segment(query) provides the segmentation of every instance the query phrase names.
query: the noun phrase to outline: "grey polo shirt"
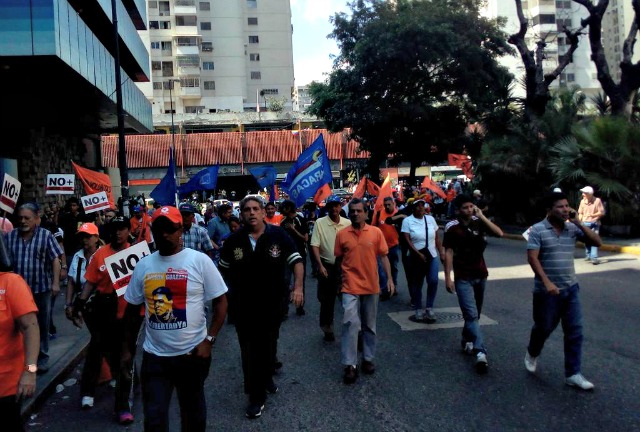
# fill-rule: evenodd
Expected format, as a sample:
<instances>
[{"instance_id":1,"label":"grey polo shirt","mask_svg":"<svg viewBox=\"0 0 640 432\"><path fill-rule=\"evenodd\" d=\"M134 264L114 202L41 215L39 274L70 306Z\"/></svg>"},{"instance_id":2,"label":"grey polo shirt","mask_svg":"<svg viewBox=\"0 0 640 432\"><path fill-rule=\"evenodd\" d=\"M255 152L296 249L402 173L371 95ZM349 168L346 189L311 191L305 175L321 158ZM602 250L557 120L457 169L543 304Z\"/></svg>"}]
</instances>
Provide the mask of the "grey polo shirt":
<instances>
[{"instance_id":1,"label":"grey polo shirt","mask_svg":"<svg viewBox=\"0 0 640 432\"><path fill-rule=\"evenodd\" d=\"M563 230L560 235L556 233L549 221L545 219L531 227L530 233L527 246L527 250L539 250L539 260L546 274L553 283L561 290L566 289L577 283L574 265L574 255L576 239L581 239L584 235L580 229L570 222L566 222ZM535 281L534 292L542 292L546 291L544 285L537 275Z\"/></svg>"}]
</instances>

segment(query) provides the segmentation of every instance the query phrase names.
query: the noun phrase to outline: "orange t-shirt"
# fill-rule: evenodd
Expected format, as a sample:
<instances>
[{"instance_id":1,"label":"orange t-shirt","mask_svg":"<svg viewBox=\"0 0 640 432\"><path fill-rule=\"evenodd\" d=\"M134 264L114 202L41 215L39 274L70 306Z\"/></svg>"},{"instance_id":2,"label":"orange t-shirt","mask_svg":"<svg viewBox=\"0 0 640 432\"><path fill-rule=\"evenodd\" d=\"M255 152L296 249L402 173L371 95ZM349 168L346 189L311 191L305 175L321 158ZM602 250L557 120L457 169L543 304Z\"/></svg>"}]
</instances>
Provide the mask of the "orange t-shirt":
<instances>
[{"instance_id":1,"label":"orange t-shirt","mask_svg":"<svg viewBox=\"0 0 640 432\"><path fill-rule=\"evenodd\" d=\"M337 233L334 253L335 257L342 257L342 293L357 295L378 294L379 290L379 283L377 267L377 256L387 255L388 247L381 230L366 223L360 231L351 226L345 228Z\"/></svg>"},{"instance_id":2,"label":"orange t-shirt","mask_svg":"<svg viewBox=\"0 0 640 432\"><path fill-rule=\"evenodd\" d=\"M96 286L97 291L103 294L112 294L115 290L107 269L104 259L121 251L114 251L110 244L108 244L99 248L92 257L87 267L85 275L85 279ZM118 303L117 318L119 319L123 318L127 303L124 299L124 296L118 296ZM130 247L128 242L122 250Z\"/></svg>"},{"instance_id":3,"label":"orange t-shirt","mask_svg":"<svg viewBox=\"0 0 640 432\"><path fill-rule=\"evenodd\" d=\"M282 214L276 214L271 218L265 217L265 222L272 225L279 226L281 222L284 217Z\"/></svg>"},{"instance_id":4,"label":"orange t-shirt","mask_svg":"<svg viewBox=\"0 0 640 432\"><path fill-rule=\"evenodd\" d=\"M378 227L382 232L388 247L390 248L395 246L399 244L399 235L394 225L386 224L385 222L388 217L391 217L397 214L397 209L392 213L390 214L383 208L380 212L378 220Z\"/></svg>"},{"instance_id":5,"label":"orange t-shirt","mask_svg":"<svg viewBox=\"0 0 640 432\"><path fill-rule=\"evenodd\" d=\"M141 224L142 226L138 235L134 237L136 238L135 243L139 243L144 239L147 243L151 243L151 228L150 230L151 218L144 212L142 219L139 219L135 216L130 219L131 229L131 233L136 231Z\"/></svg>"},{"instance_id":6,"label":"orange t-shirt","mask_svg":"<svg viewBox=\"0 0 640 432\"><path fill-rule=\"evenodd\" d=\"M2 272L0 276L0 397L16 395L19 380L24 370L25 358L23 336L15 322L16 319L29 313L38 311L32 296L31 290L22 277L14 273Z\"/></svg>"}]
</instances>

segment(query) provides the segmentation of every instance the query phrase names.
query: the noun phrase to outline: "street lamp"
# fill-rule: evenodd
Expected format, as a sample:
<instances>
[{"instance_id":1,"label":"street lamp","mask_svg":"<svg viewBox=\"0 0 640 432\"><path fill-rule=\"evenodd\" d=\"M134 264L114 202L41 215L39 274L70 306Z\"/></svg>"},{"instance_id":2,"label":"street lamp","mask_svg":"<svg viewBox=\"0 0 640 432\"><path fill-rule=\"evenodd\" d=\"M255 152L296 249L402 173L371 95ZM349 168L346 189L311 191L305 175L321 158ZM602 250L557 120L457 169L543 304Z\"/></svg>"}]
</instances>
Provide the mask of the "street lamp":
<instances>
[{"instance_id":1,"label":"street lamp","mask_svg":"<svg viewBox=\"0 0 640 432\"><path fill-rule=\"evenodd\" d=\"M174 106L173 101L172 92L174 85L175 82L180 82L180 80L178 79L172 78L165 82L169 82L170 102L171 124L172 142L172 146L175 150L175 141L174 120Z\"/></svg>"}]
</instances>

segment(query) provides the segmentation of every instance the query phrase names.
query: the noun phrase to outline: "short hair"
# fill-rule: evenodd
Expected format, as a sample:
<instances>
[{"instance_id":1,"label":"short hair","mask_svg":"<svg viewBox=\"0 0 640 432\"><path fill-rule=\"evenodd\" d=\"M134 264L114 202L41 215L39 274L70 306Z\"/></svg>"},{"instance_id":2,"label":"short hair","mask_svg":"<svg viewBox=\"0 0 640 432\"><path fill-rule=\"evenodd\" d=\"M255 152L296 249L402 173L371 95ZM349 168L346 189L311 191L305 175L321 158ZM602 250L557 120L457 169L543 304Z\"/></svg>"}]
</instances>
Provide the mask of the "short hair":
<instances>
[{"instance_id":1,"label":"short hair","mask_svg":"<svg viewBox=\"0 0 640 432\"><path fill-rule=\"evenodd\" d=\"M73 203L77 205L80 205L79 199L77 197L73 196L71 197L69 197L66 202L67 205L71 205Z\"/></svg>"},{"instance_id":2,"label":"short hair","mask_svg":"<svg viewBox=\"0 0 640 432\"><path fill-rule=\"evenodd\" d=\"M228 221L228 223L234 222L239 224L240 226L241 222L239 218L235 216L231 216Z\"/></svg>"},{"instance_id":3,"label":"short hair","mask_svg":"<svg viewBox=\"0 0 640 432\"><path fill-rule=\"evenodd\" d=\"M265 209L267 206L271 206L276 207L276 206L275 202L271 201L267 202L265 205Z\"/></svg>"},{"instance_id":4,"label":"short hair","mask_svg":"<svg viewBox=\"0 0 640 432\"><path fill-rule=\"evenodd\" d=\"M263 200L255 196L247 196L241 200L239 205L241 211L243 210L247 202L252 201L257 202L259 205L260 209L264 209L265 208L265 204Z\"/></svg>"},{"instance_id":5,"label":"short hair","mask_svg":"<svg viewBox=\"0 0 640 432\"><path fill-rule=\"evenodd\" d=\"M230 209L232 209L232 206L228 204L224 203L226 204L221 204L218 208L218 213L224 213Z\"/></svg>"},{"instance_id":6,"label":"short hair","mask_svg":"<svg viewBox=\"0 0 640 432\"><path fill-rule=\"evenodd\" d=\"M469 195L465 194L461 194L456 196L454 200L454 204L457 209L460 209L464 204L468 203L472 203L474 202L473 198Z\"/></svg>"},{"instance_id":7,"label":"short hair","mask_svg":"<svg viewBox=\"0 0 640 432\"><path fill-rule=\"evenodd\" d=\"M354 198L349 202L348 206L350 209L352 205L362 204L364 208L364 202L362 199L358 198Z\"/></svg>"},{"instance_id":8,"label":"short hair","mask_svg":"<svg viewBox=\"0 0 640 432\"><path fill-rule=\"evenodd\" d=\"M553 207L557 201L564 200L568 199L565 193L561 192L553 192L546 194L543 199L543 203L546 210L553 208Z\"/></svg>"},{"instance_id":9,"label":"short hair","mask_svg":"<svg viewBox=\"0 0 640 432\"><path fill-rule=\"evenodd\" d=\"M387 201L391 201L395 202L393 197L389 196L388 196L384 198L383 201L383 202Z\"/></svg>"},{"instance_id":10,"label":"short hair","mask_svg":"<svg viewBox=\"0 0 640 432\"><path fill-rule=\"evenodd\" d=\"M292 200L284 200L281 204L280 208L282 212L283 211L286 209L292 209L294 212L297 208L295 204Z\"/></svg>"},{"instance_id":11,"label":"short hair","mask_svg":"<svg viewBox=\"0 0 640 432\"><path fill-rule=\"evenodd\" d=\"M37 216L39 215L40 208L38 204L34 202L26 202L28 203L24 203L18 207L18 211L23 210L29 210Z\"/></svg>"}]
</instances>

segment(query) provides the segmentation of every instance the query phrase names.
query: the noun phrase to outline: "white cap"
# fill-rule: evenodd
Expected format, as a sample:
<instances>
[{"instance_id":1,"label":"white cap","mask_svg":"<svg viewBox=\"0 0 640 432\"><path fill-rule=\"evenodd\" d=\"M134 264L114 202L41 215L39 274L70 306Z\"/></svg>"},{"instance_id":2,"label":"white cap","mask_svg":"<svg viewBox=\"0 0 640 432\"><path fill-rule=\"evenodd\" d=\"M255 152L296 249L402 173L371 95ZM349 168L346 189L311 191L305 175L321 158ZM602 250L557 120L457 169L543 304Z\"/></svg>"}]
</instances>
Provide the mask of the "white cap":
<instances>
[{"instance_id":1,"label":"white cap","mask_svg":"<svg viewBox=\"0 0 640 432\"><path fill-rule=\"evenodd\" d=\"M473 191L473 195L482 195L481 191L478 189L477 189Z\"/></svg>"},{"instance_id":2,"label":"white cap","mask_svg":"<svg viewBox=\"0 0 640 432\"><path fill-rule=\"evenodd\" d=\"M554 193L562 193L562 192L561 188L557 187L556 186L553 190Z\"/></svg>"},{"instance_id":3,"label":"white cap","mask_svg":"<svg viewBox=\"0 0 640 432\"><path fill-rule=\"evenodd\" d=\"M582 192L588 194L593 194L594 192L593 188L590 186L586 186L579 190Z\"/></svg>"}]
</instances>

